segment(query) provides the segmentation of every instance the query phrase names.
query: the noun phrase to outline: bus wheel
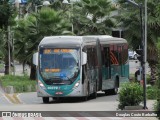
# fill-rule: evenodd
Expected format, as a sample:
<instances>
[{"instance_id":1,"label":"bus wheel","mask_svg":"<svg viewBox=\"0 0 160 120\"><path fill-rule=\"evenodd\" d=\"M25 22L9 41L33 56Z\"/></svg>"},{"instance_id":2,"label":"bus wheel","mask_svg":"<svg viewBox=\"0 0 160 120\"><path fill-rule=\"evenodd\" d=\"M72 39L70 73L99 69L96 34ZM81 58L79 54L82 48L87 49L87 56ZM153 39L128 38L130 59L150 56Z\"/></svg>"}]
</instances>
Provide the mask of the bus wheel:
<instances>
[{"instance_id":1,"label":"bus wheel","mask_svg":"<svg viewBox=\"0 0 160 120\"><path fill-rule=\"evenodd\" d=\"M95 98L96 100L97 96L97 92L94 92L93 94L93 98Z\"/></svg>"},{"instance_id":2,"label":"bus wheel","mask_svg":"<svg viewBox=\"0 0 160 120\"><path fill-rule=\"evenodd\" d=\"M58 99L56 97L52 97L53 101L54 100Z\"/></svg>"},{"instance_id":3,"label":"bus wheel","mask_svg":"<svg viewBox=\"0 0 160 120\"><path fill-rule=\"evenodd\" d=\"M43 97L42 100L43 98L43 103L49 103L49 97Z\"/></svg>"},{"instance_id":4,"label":"bus wheel","mask_svg":"<svg viewBox=\"0 0 160 120\"><path fill-rule=\"evenodd\" d=\"M97 81L96 83L96 84L95 88L96 86L95 91L93 94L93 98L97 98Z\"/></svg>"},{"instance_id":5,"label":"bus wheel","mask_svg":"<svg viewBox=\"0 0 160 120\"><path fill-rule=\"evenodd\" d=\"M118 92L118 87L114 87L116 88L110 90L110 92L112 95L116 95Z\"/></svg>"},{"instance_id":6,"label":"bus wheel","mask_svg":"<svg viewBox=\"0 0 160 120\"><path fill-rule=\"evenodd\" d=\"M110 90L105 90L105 94L106 96L111 94L111 90L109 89Z\"/></svg>"},{"instance_id":7,"label":"bus wheel","mask_svg":"<svg viewBox=\"0 0 160 120\"><path fill-rule=\"evenodd\" d=\"M87 93L85 97L84 96L84 101L87 101L90 93L89 92L89 82L87 88Z\"/></svg>"},{"instance_id":8,"label":"bus wheel","mask_svg":"<svg viewBox=\"0 0 160 120\"><path fill-rule=\"evenodd\" d=\"M116 95L118 92L119 82L118 78L115 83L115 87L112 89L110 91L112 95Z\"/></svg>"}]
</instances>

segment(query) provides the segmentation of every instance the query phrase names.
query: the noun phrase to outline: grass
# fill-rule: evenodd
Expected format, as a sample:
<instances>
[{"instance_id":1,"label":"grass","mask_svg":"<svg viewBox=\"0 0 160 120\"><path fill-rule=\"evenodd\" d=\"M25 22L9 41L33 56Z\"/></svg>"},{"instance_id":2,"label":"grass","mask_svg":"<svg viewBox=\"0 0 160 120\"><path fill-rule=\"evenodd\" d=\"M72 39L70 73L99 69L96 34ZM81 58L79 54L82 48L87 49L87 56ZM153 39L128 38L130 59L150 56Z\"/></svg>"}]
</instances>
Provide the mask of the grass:
<instances>
[{"instance_id":1,"label":"grass","mask_svg":"<svg viewBox=\"0 0 160 120\"><path fill-rule=\"evenodd\" d=\"M0 79L1 82L3 87L12 86L14 87L14 91L17 93L22 92L27 92L36 91L36 86L35 88L36 84L36 81L30 80L28 76L18 76L8 75L4 75L6 76L1 76Z\"/></svg>"}]
</instances>

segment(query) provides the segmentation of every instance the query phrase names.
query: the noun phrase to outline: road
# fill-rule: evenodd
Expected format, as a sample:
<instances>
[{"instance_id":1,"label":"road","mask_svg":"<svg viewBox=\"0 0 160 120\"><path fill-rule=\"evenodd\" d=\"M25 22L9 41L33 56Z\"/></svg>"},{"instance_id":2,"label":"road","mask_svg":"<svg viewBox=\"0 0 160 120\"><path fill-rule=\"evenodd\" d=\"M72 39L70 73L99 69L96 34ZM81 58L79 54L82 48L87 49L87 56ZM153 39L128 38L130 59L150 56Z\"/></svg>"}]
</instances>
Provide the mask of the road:
<instances>
[{"instance_id":1,"label":"road","mask_svg":"<svg viewBox=\"0 0 160 120\"><path fill-rule=\"evenodd\" d=\"M67 98L59 101L55 101L51 99L49 104L43 104L42 99L37 97L36 92L33 92L29 93L22 93L18 95L18 97L21 102L20 104L9 105L11 111L12 110L16 110L18 106L19 109L17 110L31 110L31 106L32 106L32 110L36 111L40 110L47 111L68 111L66 110L81 111L85 110L90 111L109 111L110 109L110 111L114 110L113 111L117 110L118 103L117 98L118 100L118 95L115 95L105 96L105 94L101 92L99 93L97 99L93 99L91 98L87 101L83 101L82 99L78 98ZM0 110L8 110L8 106L4 105L0 107Z\"/></svg>"}]
</instances>

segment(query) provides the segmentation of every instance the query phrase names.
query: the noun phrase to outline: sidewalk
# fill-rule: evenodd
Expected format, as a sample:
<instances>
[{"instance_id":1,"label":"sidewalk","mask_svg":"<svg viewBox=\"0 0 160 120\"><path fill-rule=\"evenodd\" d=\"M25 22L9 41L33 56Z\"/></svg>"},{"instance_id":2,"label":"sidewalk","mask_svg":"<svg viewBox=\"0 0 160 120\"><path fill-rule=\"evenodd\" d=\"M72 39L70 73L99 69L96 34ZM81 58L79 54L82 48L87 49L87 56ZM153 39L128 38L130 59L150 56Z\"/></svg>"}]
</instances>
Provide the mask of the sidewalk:
<instances>
[{"instance_id":1,"label":"sidewalk","mask_svg":"<svg viewBox=\"0 0 160 120\"><path fill-rule=\"evenodd\" d=\"M153 111L154 111L154 105L156 102L156 100L147 100L146 102L148 110Z\"/></svg>"}]
</instances>

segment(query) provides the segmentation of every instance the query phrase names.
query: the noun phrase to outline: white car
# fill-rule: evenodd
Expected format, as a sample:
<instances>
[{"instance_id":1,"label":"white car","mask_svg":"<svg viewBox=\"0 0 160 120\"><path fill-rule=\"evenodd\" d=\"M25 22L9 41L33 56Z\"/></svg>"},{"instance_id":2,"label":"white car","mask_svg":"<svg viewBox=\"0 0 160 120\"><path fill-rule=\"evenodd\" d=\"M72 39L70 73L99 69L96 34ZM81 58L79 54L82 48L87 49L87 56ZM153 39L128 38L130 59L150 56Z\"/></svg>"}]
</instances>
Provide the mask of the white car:
<instances>
[{"instance_id":1,"label":"white car","mask_svg":"<svg viewBox=\"0 0 160 120\"><path fill-rule=\"evenodd\" d=\"M132 59L137 60L138 53L137 55L136 51L130 50L128 51L129 59Z\"/></svg>"}]
</instances>

